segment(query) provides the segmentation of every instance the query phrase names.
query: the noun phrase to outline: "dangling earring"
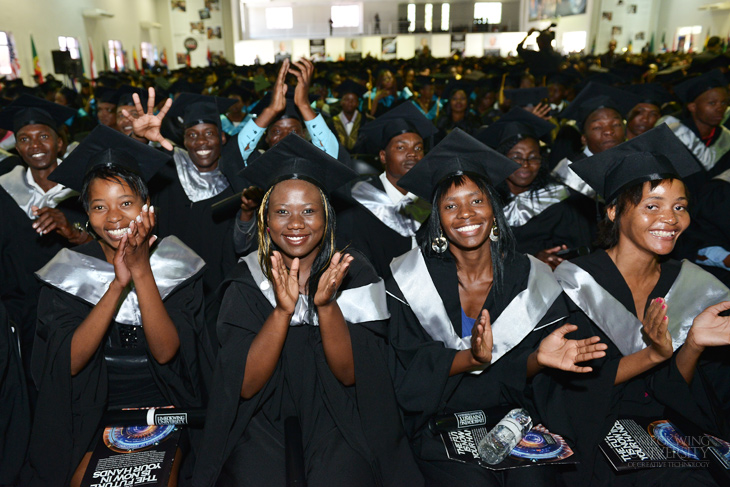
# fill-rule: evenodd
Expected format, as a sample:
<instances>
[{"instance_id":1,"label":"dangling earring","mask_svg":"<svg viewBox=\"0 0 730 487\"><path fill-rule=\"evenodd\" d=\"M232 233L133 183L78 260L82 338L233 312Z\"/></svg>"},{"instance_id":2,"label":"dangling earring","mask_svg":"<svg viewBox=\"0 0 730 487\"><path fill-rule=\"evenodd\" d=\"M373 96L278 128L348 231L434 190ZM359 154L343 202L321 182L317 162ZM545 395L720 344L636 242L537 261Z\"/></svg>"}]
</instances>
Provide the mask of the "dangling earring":
<instances>
[{"instance_id":1,"label":"dangling earring","mask_svg":"<svg viewBox=\"0 0 730 487\"><path fill-rule=\"evenodd\" d=\"M441 230L439 232L439 236L432 241L431 249L435 252L441 254L447 250L448 246L448 241L444 236Z\"/></svg>"},{"instance_id":2,"label":"dangling earring","mask_svg":"<svg viewBox=\"0 0 730 487\"><path fill-rule=\"evenodd\" d=\"M495 219L489 235L489 239L493 242L497 242L499 239L499 230Z\"/></svg>"},{"instance_id":3,"label":"dangling earring","mask_svg":"<svg viewBox=\"0 0 730 487\"><path fill-rule=\"evenodd\" d=\"M90 221L88 219L86 223L85 222L84 228L87 234L90 235L95 241L97 238L97 236L93 230L90 225Z\"/></svg>"}]
</instances>

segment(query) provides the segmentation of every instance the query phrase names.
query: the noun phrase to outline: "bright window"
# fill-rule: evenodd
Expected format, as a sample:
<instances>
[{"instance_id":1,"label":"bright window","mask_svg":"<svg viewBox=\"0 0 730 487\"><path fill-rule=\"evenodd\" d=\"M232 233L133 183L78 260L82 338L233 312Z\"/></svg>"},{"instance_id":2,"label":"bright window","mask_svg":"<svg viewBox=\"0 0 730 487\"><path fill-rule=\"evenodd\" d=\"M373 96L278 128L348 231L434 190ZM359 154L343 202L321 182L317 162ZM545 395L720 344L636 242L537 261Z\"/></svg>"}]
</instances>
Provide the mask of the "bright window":
<instances>
[{"instance_id":1,"label":"bright window","mask_svg":"<svg viewBox=\"0 0 730 487\"><path fill-rule=\"evenodd\" d=\"M124 62L124 55L121 41L115 40L108 40L108 47L109 65L112 70L116 71L120 71L126 69Z\"/></svg>"},{"instance_id":2,"label":"bright window","mask_svg":"<svg viewBox=\"0 0 730 487\"><path fill-rule=\"evenodd\" d=\"M267 29L293 29L293 13L291 7L271 7L266 9L266 21Z\"/></svg>"},{"instance_id":3,"label":"bright window","mask_svg":"<svg viewBox=\"0 0 730 487\"><path fill-rule=\"evenodd\" d=\"M441 27L440 25L442 31L450 31L450 4L444 3L441 7Z\"/></svg>"},{"instance_id":4,"label":"bright window","mask_svg":"<svg viewBox=\"0 0 730 487\"><path fill-rule=\"evenodd\" d=\"M79 59L79 46L77 38L72 37L58 36L59 49L62 51L69 51L72 59Z\"/></svg>"},{"instance_id":5,"label":"bright window","mask_svg":"<svg viewBox=\"0 0 730 487\"><path fill-rule=\"evenodd\" d=\"M426 32L431 32L433 28L433 4L425 4L425 9L424 28Z\"/></svg>"},{"instance_id":6,"label":"bright window","mask_svg":"<svg viewBox=\"0 0 730 487\"><path fill-rule=\"evenodd\" d=\"M407 5L407 19L409 23L408 28L408 32L414 32L416 27L416 5L412 3Z\"/></svg>"},{"instance_id":7,"label":"bright window","mask_svg":"<svg viewBox=\"0 0 730 487\"><path fill-rule=\"evenodd\" d=\"M564 32L562 36L562 51L566 54L583 51L586 47L587 35L587 31L574 31L572 32Z\"/></svg>"},{"instance_id":8,"label":"bright window","mask_svg":"<svg viewBox=\"0 0 730 487\"><path fill-rule=\"evenodd\" d=\"M360 5L333 5L331 8L331 18L333 22L332 26L335 28L352 27L360 27Z\"/></svg>"},{"instance_id":9,"label":"bright window","mask_svg":"<svg viewBox=\"0 0 730 487\"><path fill-rule=\"evenodd\" d=\"M502 6L502 2L476 2L474 5L474 19L477 20L481 19L483 23L494 24L501 24Z\"/></svg>"},{"instance_id":10,"label":"bright window","mask_svg":"<svg viewBox=\"0 0 730 487\"><path fill-rule=\"evenodd\" d=\"M0 74L4 75L8 75L12 73L12 70L10 56L10 44L8 36L6 32L0 31Z\"/></svg>"},{"instance_id":11,"label":"bright window","mask_svg":"<svg viewBox=\"0 0 730 487\"><path fill-rule=\"evenodd\" d=\"M152 44L147 42L141 42L141 52L142 62L150 66L154 65L155 57L155 50Z\"/></svg>"}]
</instances>

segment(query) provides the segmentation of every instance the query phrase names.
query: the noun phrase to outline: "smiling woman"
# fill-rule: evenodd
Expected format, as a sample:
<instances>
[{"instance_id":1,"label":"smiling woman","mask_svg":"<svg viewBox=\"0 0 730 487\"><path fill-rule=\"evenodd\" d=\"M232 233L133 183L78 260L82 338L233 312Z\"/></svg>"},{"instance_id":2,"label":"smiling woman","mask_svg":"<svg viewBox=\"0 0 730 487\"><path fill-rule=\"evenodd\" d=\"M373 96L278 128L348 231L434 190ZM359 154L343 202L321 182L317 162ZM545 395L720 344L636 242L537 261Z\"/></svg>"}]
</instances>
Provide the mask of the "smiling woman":
<instances>
[{"instance_id":1,"label":"smiling woman","mask_svg":"<svg viewBox=\"0 0 730 487\"><path fill-rule=\"evenodd\" d=\"M206 422L202 457L197 464L193 482L197 485L284 485L292 472L282 468L291 462L288 445L301 443L301 455L292 460L303 464L302 471L293 473L313 487L333 485L380 486L421 485L421 480L404 436L387 370L384 340L387 315L384 285L365 258L359 252L337 253L334 242L335 216L327 195L356 176L351 170L297 135L290 135L246 167L242 174L256 186L267 189L258 213L259 250L243 258L231 277L224 284L225 293L218 322L220 344L211 400L215 407ZM294 418L302 430L293 434L288 426Z\"/></svg>"},{"instance_id":2,"label":"smiling woman","mask_svg":"<svg viewBox=\"0 0 730 487\"><path fill-rule=\"evenodd\" d=\"M718 372L726 376L728 368L704 354L705 347L730 344L730 319L719 314L730 308L730 291L712 276L689 262L680 263L666 258L689 223L688 196L682 179L701 170L698 162L664 124L617 147L573 164L571 168L605 199L607 206L600 238L607 249L561 264L554 273L570 300L571 320L580 326L583 334L598 334L609 345L605 359L596 361L594 375L579 382L583 392L577 394L570 384L565 397L572 406L565 416L566 428L572 424L577 436L577 447L588 454L575 473L581 478L569 478L569 484L593 484L597 478L612 479L615 475L605 458L598 452L598 444L610 430L616 419L635 417L658 419L670 415L703 432L724 436L728 433L724 421L727 405L718 403L713 388L717 386ZM707 473L697 469L653 469L648 471L621 474L624 480L672 485L715 485ZM697 365L701 355L706 365Z\"/></svg>"},{"instance_id":3,"label":"smiling woman","mask_svg":"<svg viewBox=\"0 0 730 487\"><path fill-rule=\"evenodd\" d=\"M79 485L96 442L101 435L100 420L105 411L127 408L172 406L179 407L203 407L205 399L203 377L210 368L210 349L202 312L202 288L199 277L205 262L174 236L158 241L151 231L155 224L155 209L150 206L146 183L170 157L105 126L98 126L52 175L54 181L79 191L96 240L59 253L37 273L43 285L38 313L38 323L32 369L39 392L37 415L33 428L29 457L34 477L31 485ZM68 434L49 437L59 423ZM176 461L172 477L176 476L180 463Z\"/></svg>"}]
</instances>

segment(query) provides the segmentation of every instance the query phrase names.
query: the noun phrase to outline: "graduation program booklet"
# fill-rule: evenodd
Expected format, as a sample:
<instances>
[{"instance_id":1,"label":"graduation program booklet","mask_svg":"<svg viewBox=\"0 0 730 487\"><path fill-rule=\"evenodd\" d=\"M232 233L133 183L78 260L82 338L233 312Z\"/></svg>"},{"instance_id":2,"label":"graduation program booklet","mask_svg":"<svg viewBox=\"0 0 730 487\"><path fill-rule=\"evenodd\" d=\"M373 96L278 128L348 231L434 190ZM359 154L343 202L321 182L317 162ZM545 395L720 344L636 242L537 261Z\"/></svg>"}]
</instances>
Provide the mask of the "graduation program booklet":
<instances>
[{"instance_id":1,"label":"graduation program booklet","mask_svg":"<svg viewBox=\"0 0 730 487\"><path fill-rule=\"evenodd\" d=\"M616 471L662 467L716 467L727 472L730 467L730 443L710 435L686 435L676 426L668 420L617 419L609 433L599 446Z\"/></svg>"},{"instance_id":2,"label":"graduation program booklet","mask_svg":"<svg viewBox=\"0 0 730 487\"><path fill-rule=\"evenodd\" d=\"M440 434L449 458L459 462L476 464L491 470L502 470L546 464L571 464L578 463L573 456L574 452L562 437L548 431L542 424L533 427L513 450L507 458L498 464L494 465L487 464L480 459L477 446L480 440L491 430L484 426L478 426L442 432Z\"/></svg>"},{"instance_id":3,"label":"graduation program booklet","mask_svg":"<svg viewBox=\"0 0 730 487\"><path fill-rule=\"evenodd\" d=\"M146 426L113 426L105 428L93 452L81 484L82 487L106 487L167 486L182 429L176 425Z\"/></svg>"}]
</instances>

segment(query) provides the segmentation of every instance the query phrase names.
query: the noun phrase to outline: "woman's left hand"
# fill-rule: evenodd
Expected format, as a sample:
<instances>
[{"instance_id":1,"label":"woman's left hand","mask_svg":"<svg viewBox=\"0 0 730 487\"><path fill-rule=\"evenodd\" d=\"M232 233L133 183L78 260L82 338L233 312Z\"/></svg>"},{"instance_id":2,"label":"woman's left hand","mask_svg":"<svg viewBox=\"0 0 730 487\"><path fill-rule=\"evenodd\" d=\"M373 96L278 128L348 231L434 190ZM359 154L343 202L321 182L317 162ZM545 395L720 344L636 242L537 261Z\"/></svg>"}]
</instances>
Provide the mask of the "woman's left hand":
<instances>
[{"instance_id":1,"label":"woman's left hand","mask_svg":"<svg viewBox=\"0 0 730 487\"><path fill-rule=\"evenodd\" d=\"M349 269L350 264L354 259L351 255L347 254L342 255L340 252L336 252L332 258L329 266L325 271L320 278L318 287L314 299L314 304L319 307L329 304L334 298L336 293L343 281Z\"/></svg>"},{"instance_id":2,"label":"woman's left hand","mask_svg":"<svg viewBox=\"0 0 730 487\"><path fill-rule=\"evenodd\" d=\"M688 334L686 341L690 344L702 349L706 347L723 346L730 344L730 316L719 316L719 313L730 309L730 301L726 301L707 308L695 318Z\"/></svg>"},{"instance_id":3,"label":"woman's left hand","mask_svg":"<svg viewBox=\"0 0 730 487\"><path fill-rule=\"evenodd\" d=\"M592 367L581 367L576 364L605 356L605 350L609 347L604 343L599 343L601 337L595 336L580 340L571 340L564 336L579 329L573 324L565 324L553 332L542 340L537 351L537 361L540 366L580 373L592 372Z\"/></svg>"},{"instance_id":4,"label":"woman's left hand","mask_svg":"<svg viewBox=\"0 0 730 487\"><path fill-rule=\"evenodd\" d=\"M133 276L138 272L149 269L149 249L158 238L151 233L155 223L154 207L149 207L145 203L140 214L130 224L130 229L127 235L126 249L124 255L124 261Z\"/></svg>"}]
</instances>

